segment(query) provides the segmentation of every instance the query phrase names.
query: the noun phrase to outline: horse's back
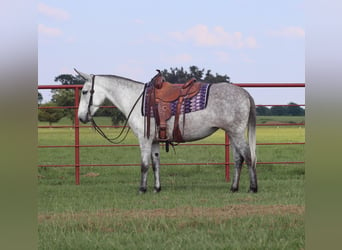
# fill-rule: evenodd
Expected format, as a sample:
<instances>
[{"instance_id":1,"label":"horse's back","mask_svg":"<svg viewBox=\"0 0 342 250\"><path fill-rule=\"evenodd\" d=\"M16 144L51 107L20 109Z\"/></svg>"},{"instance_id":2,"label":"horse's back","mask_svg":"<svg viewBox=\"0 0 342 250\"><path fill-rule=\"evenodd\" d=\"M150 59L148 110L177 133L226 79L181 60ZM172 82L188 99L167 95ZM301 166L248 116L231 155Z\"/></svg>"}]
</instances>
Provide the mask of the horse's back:
<instances>
[{"instance_id":1,"label":"horse's back","mask_svg":"<svg viewBox=\"0 0 342 250\"><path fill-rule=\"evenodd\" d=\"M220 82L222 83L213 83L211 86L211 91L215 92L213 93L218 93L222 96L229 97L227 98L234 97L238 96L238 98L248 97L249 94L248 93L245 89L239 86L225 82Z\"/></svg>"},{"instance_id":2,"label":"horse's back","mask_svg":"<svg viewBox=\"0 0 342 250\"><path fill-rule=\"evenodd\" d=\"M211 108L220 108L216 106L220 106L222 108L234 111L239 110L242 112L245 110L249 114L250 102L250 96L248 92L244 89L236 85L231 84L227 83L216 83L212 84L208 101L208 106Z\"/></svg>"},{"instance_id":3,"label":"horse's back","mask_svg":"<svg viewBox=\"0 0 342 250\"><path fill-rule=\"evenodd\" d=\"M227 83L216 83L211 85L209 92L209 96L207 106L205 109L198 111L186 114L185 119L185 130L183 134L186 141L198 140L211 134L220 128L233 133L240 133L244 131L247 125L250 109L250 101L248 92L238 86ZM169 121L169 127L171 127L174 121L173 116ZM183 124L183 115L180 118L180 124Z\"/></svg>"}]
</instances>

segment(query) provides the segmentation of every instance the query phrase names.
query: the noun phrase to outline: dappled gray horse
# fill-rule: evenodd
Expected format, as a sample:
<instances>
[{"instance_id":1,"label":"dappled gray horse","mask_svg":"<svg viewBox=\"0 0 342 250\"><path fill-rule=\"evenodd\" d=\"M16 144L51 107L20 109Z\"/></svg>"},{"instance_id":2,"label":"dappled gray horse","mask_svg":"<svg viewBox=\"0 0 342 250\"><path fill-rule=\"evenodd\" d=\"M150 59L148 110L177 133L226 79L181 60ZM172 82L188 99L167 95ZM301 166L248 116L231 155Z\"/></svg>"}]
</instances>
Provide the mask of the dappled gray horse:
<instances>
[{"instance_id":1,"label":"dappled gray horse","mask_svg":"<svg viewBox=\"0 0 342 250\"><path fill-rule=\"evenodd\" d=\"M232 146L235 164L235 172L233 182L231 186L231 192L238 192L240 175L243 162L245 161L249 170L250 183L249 192L257 192L256 159L255 148L256 150L256 114L254 100L247 91L235 85L224 82L212 84L210 90L207 105L205 109L195 112L188 113L178 119L182 125L183 119L186 119L182 132L183 140L188 141L198 140L209 136L220 128L227 132ZM138 138L141 152L141 181L139 191L143 193L147 191L147 174L151 158L155 181L154 191L157 192L161 191L159 168L160 169L160 144L157 138L154 122L151 122L150 137L145 136L144 117L141 110L142 100L141 96L145 88L145 84L132 80L126 78L113 75L89 75L75 70L78 74L86 80L83 87L78 112L78 116L81 122L86 123L93 119L91 118L106 99L110 100L128 119L128 124ZM172 136L174 117L168 120L168 134ZM248 143L246 142L245 133L246 127L248 134Z\"/></svg>"}]
</instances>

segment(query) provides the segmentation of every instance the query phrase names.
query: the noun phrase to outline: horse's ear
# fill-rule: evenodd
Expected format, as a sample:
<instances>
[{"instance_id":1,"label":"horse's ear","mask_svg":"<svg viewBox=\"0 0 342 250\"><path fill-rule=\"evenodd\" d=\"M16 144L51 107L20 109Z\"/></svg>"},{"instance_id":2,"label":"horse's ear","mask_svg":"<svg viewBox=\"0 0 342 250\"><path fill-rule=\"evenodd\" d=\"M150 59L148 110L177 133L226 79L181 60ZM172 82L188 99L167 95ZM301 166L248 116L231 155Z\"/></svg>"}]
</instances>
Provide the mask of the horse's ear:
<instances>
[{"instance_id":1,"label":"horse's ear","mask_svg":"<svg viewBox=\"0 0 342 250\"><path fill-rule=\"evenodd\" d=\"M74 71L85 80L87 81L91 81L91 76L85 73L80 72L74 68Z\"/></svg>"}]
</instances>

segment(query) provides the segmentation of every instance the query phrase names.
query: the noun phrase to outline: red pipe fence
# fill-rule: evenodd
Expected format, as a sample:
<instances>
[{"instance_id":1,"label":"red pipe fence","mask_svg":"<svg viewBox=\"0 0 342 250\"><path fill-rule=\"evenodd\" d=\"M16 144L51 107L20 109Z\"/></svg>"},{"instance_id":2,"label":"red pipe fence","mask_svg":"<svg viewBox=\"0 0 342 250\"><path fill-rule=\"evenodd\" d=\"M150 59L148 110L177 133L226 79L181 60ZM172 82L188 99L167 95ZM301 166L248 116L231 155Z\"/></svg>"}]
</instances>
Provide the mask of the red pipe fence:
<instances>
[{"instance_id":1,"label":"red pipe fence","mask_svg":"<svg viewBox=\"0 0 342 250\"><path fill-rule=\"evenodd\" d=\"M140 164L127 163L125 164L81 164L80 157L80 147L125 147L140 146L133 144L109 145L80 145L80 128L91 127L89 126L80 126L78 117L79 91L84 85L38 85L38 89L70 89L74 90L74 106L44 107L37 107L40 109L52 108L69 109L74 109L74 126L38 126L38 128L74 128L74 145L56 145L46 146L38 145L38 148L51 148L74 147L74 164L63 164L65 165L50 164L38 165L38 167L75 167L75 181L76 185L80 185L80 167L95 166L139 166ZM180 144L184 146L202 146L221 145L225 147L225 163L174 163L160 164L163 165L225 165L225 177L228 182L230 178L229 173L230 169L230 165L234 165L234 163L230 162L230 144L227 132L225 135L225 142L221 144ZM280 87L301 88L305 87L305 83L240 83L235 85L242 87L248 87L269 88ZM257 126L304 126L304 123L289 123L291 124L280 123L276 124L272 123L273 124L257 124ZM301 164L305 161L287 161L285 162L259 162L256 164ZM305 142L289 142L285 143L257 143L257 145L292 145L305 144ZM306 106L302 104L303 105L256 105L259 106ZM102 127L120 127L118 126L99 126ZM108 107L116 107L114 106L105 106Z\"/></svg>"}]
</instances>

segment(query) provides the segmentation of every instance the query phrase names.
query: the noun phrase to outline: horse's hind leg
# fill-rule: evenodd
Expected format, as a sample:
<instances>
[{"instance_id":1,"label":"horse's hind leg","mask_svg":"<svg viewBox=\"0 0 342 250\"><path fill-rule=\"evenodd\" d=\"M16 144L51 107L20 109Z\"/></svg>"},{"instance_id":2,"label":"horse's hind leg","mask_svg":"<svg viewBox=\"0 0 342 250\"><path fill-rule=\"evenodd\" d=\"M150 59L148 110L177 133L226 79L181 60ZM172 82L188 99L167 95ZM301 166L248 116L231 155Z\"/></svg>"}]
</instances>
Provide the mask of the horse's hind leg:
<instances>
[{"instance_id":1,"label":"horse's hind leg","mask_svg":"<svg viewBox=\"0 0 342 250\"><path fill-rule=\"evenodd\" d=\"M244 141L244 143L242 143L241 153L243 156L246 163L248 167L249 172L250 184L249 192L253 193L257 193L258 190L257 183L256 167L255 164L253 165L251 157L251 153L249 145Z\"/></svg>"},{"instance_id":2,"label":"horse's hind leg","mask_svg":"<svg viewBox=\"0 0 342 250\"><path fill-rule=\"evenodd\" d=\"M244 159L242 155L236 150L234 144L232 147L234 159L235 165L235 170L233 182L231 186L231 192L237 192L239 189L239 185L240 175L242 167L242 166Z\"/></svg>"},{"instance_id":3,"label":"horse's hind leg","mask_svg":"<svg viewBox=\"0 0 342 250\"><path fill-rule=\"evenodd\" d=\"M160 171L159 173L160 167L160 147L159 143L153 143L152 146L151 158L152 160L152 166L154 173L155 184L154 188L154 192L159 192L161 191L160 178Z\"/></svg>"},{"instance_id":4,"label":"horse's hind leg","mask_svg":"<svg viewBox=\"0 0 342 250\"><path fill-rule=\"evenodd\" d=\"M250 187L249 192L253 193L257 193L258 191L257 178L256 171L256 167L251 164L251 162L247 163L249 169L250 183Z\"/></svg>"},{"instance_id":5,"label":"horse's hind leg","mask_svg":"<svg viewBox=\"0 0 342 250\"><path fill-rule=\"evenodd\" d=\"M242 166L243 161L245 161L247 165L249 170L250 184L249 192L253 192L256 193L258 189L257 186L257 182L256 171L255 166L252 166L251 155L250 149L248 144L246 142L242 133L241 135L231 138L233 147L233 150L235 162L235 174L233 183L231 189L232 192L238 191L240 174Z\"/></svg>"}]
</instances>

